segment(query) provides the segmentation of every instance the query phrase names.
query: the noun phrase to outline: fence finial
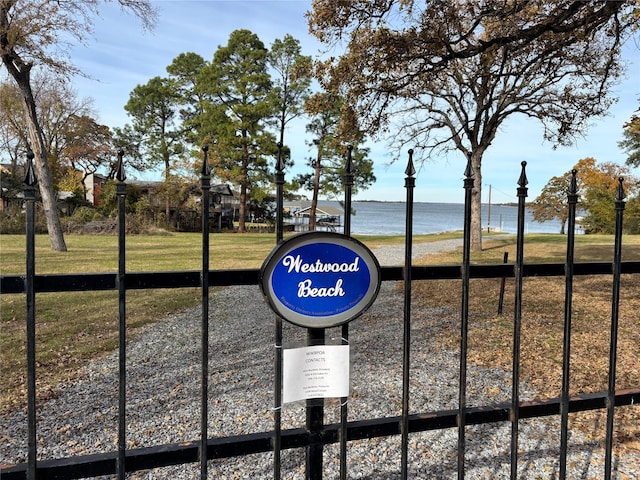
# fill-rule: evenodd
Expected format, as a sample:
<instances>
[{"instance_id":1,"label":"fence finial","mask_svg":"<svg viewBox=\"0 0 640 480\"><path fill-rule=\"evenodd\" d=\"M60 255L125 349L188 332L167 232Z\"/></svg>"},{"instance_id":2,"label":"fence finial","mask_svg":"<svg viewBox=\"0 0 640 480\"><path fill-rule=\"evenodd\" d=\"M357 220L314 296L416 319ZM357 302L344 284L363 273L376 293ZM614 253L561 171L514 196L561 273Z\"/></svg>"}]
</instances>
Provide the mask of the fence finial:
<instances>
[{"instance_id":1,"label":"fence finial","mask_svg":"<svg viewBox=\"0 0 640 480\"><path fill-rule=\"evenodd\" d=\"M577 193L577 181L576 174L577 176L577 171L578 170L575 169L571 170L571 177L568 194L571 195L576 195Z\"/></svg>"},{"instance_id":2,"label":"fence finial","mask_svg":"<svg viewBox=\"0 0 640 480\"><path fill-rule=\"evenodd\" d=\"M282 150L283 146L282 142L278 142L277 144L278 150L278 154L276 166L276 170L281 173L284 169L285 165L284 159L282 154Z\"/></svg>"},{"instance_id":3,"label":"fence finial","mask_svg":"<svg viewBox=\"0 0 640 480\"><path fill-rule=\"evenodd\" d=\"M405 175L412 177L414 176L416 172L413 161L413 156L414 150L409 148L408 152L409 158L407 166L405 171Z\"/></svg>"},{"instance_id":4,"label":"fence finial","mask_svg":"<svg viewBox=\"0 0 640 480\"><path fill-rule=\"evenodd\" d=\"M520 176L518 182L519 187L524 187L528 184L528 180L526 176L526 168L527 164L526 160L521 162L521 167L522 167Z\"/></svg>"},{"instance_id":5,"label":"fence finial","mask_svg":"<svg viewBox=\"0 0 640 480\"><path fill-rule=\"evenodd\" d=\"M467 164L465 169L464 176L468 179L469 179L474 176L474 173L471 162L471 153L467 153Z\"/></svg>"},{"instance_id":6,"label":"fence finial","mask_svg":"<svg viewBox=\"0 0 640 480\"><path fill-rule=\"evenodd\" d=\"M616 196L616 201L620 202L624 201L624 200L626 196L624 190L623 184L624 182L624 178L619 176L618 180L618 184Z\"/></svg>"},{"instance_id":7,"label":"fence finial","mask_svg":"<svg viewBox=\"0 0 640 480\"><path fill-rule=\"evenodd\" d=\"M347 148L347 158L346 162L345 169L346 174L351 174L352 172L352 157L353 145L349 144L346 148Z\"/></svg>"},{"instance_id":8,"label":"fence finial","mask_svg":"<svg viewBox=\"0 0 640 480\"><path fill-rule=\"evenodd\" d=\"M205 144L202 148L204 154L203 157L203 163L201 171L201 175L204 176L208 176L210 173L210 171L208 163L208 154L209 146Z\"/></svg>"},{"instance_id":9,"label":"fence finial","mask_svg":"<svg viewBox=\"0 0 640 480\"><path fill-rule=\"evenodd\" d=\"M30 149L27 153L27 167L24 182L28 187L34 187L37 181L33 165L33 160L35 157L34 153Z\"/></svg>"},{"instance_id":10,"label":"fence finial","mask_svg":"<svg viewBox=\"0 0 640 480\"><path fill-rule=\"evenodd\" d=\"M123 160L124 151L121 147L117 152L118 160L116 179L121 182L123 182L126 180L126 176L124 171Z\"/></svg>"}]
</instances>

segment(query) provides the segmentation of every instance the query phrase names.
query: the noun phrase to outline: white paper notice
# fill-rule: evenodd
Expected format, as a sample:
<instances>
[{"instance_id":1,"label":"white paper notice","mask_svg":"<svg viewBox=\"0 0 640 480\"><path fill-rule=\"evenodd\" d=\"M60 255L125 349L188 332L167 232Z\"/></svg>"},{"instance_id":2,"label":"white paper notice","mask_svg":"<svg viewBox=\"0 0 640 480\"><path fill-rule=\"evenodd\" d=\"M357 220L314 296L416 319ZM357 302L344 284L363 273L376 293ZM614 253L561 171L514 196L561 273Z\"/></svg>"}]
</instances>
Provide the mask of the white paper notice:
<instances>
[{"instance_id":1,"label":"white paper notice","mask_svg":"<svg viewBox=\"0 0 640 480\"><path fill-rule=\"evenodd\" d=\"M305 399L318 398L347 397L349 393L349 345L325 345L323 346L313 346L283 350L283 403L287 403Z\"/></svg>"}]
</instances>

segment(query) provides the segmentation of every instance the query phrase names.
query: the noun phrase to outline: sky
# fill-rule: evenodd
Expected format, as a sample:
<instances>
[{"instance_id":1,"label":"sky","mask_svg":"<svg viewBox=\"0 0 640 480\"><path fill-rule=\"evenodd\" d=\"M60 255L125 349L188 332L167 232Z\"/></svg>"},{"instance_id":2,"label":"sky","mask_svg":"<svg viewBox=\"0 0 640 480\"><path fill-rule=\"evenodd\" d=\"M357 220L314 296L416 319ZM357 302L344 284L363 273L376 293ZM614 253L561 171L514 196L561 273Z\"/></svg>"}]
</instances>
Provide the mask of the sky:
<instances>
[{"instance_id":1,"label":"sky","mask_svg":"<svg viewBox=\"0 0 640 480\"><path fill-rule=\"evenodd\" d=\"M305 12L311 8L311 0L263 0L241 1L204 0L200 1L170 0L151 0L159 12L159 19L153 31L144 31L138 18L121 11L117 5L107 3L96 20L93 34L85 45L77 45L69 51L71 62L89 77L75 77L72 81L79 98L91 98L100 123L113 127L121 127L130 122L124 107L132 90L139 84L145 84L155 76L167 76L166 68L179 53L194 52L209 61L219 46L226 45L231 32L237 29L248 29L256 34L268 48L274 40L289 34L300 41L303 54L315 57L336 54L309 34ZM487 203L490 184L493 203L515 202L522 161L527 161L528 200L533 200L551 177L562 175L582 158L593 157L599 162L624 163L627 155L617 146L622 137L623 126L637 109L640 96L640 51L638 45L631 43L625 50L624 57L629 64L626 77L613 91L620 100L610 109L609 116L595 120L584 138L578 140L574 146L556 148L544 141L540 124L523 116L513 116L505 122L483 158L483 201ZM418 171L413 199L423 202L464 203L463 175L466 162L461 154L450 154L447 158L422 162L418 156L414 157ZM359 192L355 200L403 201L406 197L404 182L407 155L403 151L398 162L390 163L395 154L383 139L368 142L377 180L369 189ZM292 123L285 135L285 143L290 146L296 166L285 174L288 179L305 169L305 159L312 155L305 141L305 125L308 120L302 118ZM160 179L160 172L150 172L144 175L132 174L129 178Z\"/></svg>"}]
</instances>

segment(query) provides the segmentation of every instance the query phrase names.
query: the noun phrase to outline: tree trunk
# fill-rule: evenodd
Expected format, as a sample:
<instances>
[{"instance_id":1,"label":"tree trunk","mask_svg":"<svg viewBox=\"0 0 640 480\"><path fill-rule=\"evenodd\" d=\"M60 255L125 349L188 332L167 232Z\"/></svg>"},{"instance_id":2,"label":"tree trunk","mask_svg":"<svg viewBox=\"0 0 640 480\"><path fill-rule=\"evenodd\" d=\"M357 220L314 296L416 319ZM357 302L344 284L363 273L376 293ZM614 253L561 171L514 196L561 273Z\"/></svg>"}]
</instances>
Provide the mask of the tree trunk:
<instances>
[{"instance_id":1,"label":"tree trunk","mask_svg":"<svg viewBox=\"0 0 640 480\"><path fill-rule=\"evenodd\" d=\"M51 247L53 251L67 252L67 249L57 209L57 198L54 190L41 128L38 121L35 102L30 84L29 73L16 70L17 76L11 72L19 86L23 96L25 110L31 145L34 155L35 164L34 165L44 210Z\"/></svg>"},{"instance_id":2,"label":"tree trunk","mask_svg":"<svg viewBox=\"0 0 640 480\"><path fill-rule=\"evenodd\" d=\"M165 166L164 176L165 186L165 223L167 227L171 227L175 225L171 216L171 186L170 165L170 161L168 157L166 146L163 145L163 149L165 158L164 160Z\"/></svg>"},{"instance_id":3,"label":"tree trunk","mask_svg":"<svg viewBox=\"0 0 640 480\"><path fill-rule=\"evenodd\" d=\"M239 212L239 222L238 231L243 234L246 230L245 216L246 214L246 201L247 197L246 188L246 184L243 182L240 187Z\"/></svg>"},{"instance_id":4,"label":"tree trunk","mask_svg":"<svg viewBox=\"0 0 640 480\"><path fill-rule=\"evenodd\" d=\"M245 154L242 163L242 170L240 182L239 216L239 222L238 231L243 234L246 230L246 224L245 220L246 212L247 195L248 173L248 156L249 155Z\"/></svg>"},{"instance_id":5,"label":"tree trunk","mask_svg":"<svg viewBox=\"0 0 640 480\"><path fill-rule=\"evenodd\" d=\"M471 157L471 164L474 174L474 184L472 189L471 202L471 251L476 252L482 251L482 228L481 209L482 199L481 195L482 191L482 179L481 168L482 152L477 151L473 151Z\"/></svg>"},{"instance_id":6,"label":"tree trunk","mask_svg":"<svg viewBox=\"0 0 640 480\"><path fill-rule=\"evenodd\" d=\"M312 199L309 217L309 231L315 231L317 222L317 207L319 192L320 185L321 165L321 160L320 147L318 150L317 157L314 169L314 179L313 188Z\"/></svg>"}]
</instances>

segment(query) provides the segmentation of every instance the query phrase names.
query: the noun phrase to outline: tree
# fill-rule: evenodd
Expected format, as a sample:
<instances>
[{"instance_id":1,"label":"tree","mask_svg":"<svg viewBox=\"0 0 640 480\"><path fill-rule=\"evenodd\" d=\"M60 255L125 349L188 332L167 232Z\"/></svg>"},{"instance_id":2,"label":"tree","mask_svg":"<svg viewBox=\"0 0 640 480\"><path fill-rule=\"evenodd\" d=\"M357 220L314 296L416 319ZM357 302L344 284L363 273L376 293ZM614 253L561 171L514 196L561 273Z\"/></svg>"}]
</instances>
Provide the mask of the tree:
<instances>
[{"instance_id":1,"label":"tree","mask_svg":"<svg viewBox=\"0 0 640 480\"><path fill-rule=\"evenodd\" d=\"M32 86L37 106L37 113L41 127L43 140L47 153L47 162L50 173L54 191L66 191L83 192L83 178L109 162L112 149L109 127L97 123L93 117L90 100L77 98L76 93L68 84L53 76L35 75L32 80ZM29 141L29 132L23 108L20 104L20 92L13 83L0 84L0 109L3 128L10 130L14 142L13 148L23 159L28 149ZM74 169L82 172L79 176L69 170ZM60 185L63 177L66 185Z\"/></svg>"},{"instance_id":2,"label":"tree","mask_svg":"<svg viewBox=\"0 0 640 480\"><path fill-rule=\"evenodd\" d=\"M276 39L272 44L268 57L268 63L277 73L273 86L272 94L275 96L277 105L277 120L280 144L284 145L284 134L286 126L290 121L304 113L303 106L310 93L310 87L312 75L312 64L311 57L302 55L299 41L288 34L282 40Z\"/></svg>"},{"instance_id":3,"label":"tree","mask_svg":"<svg viewBox=\"0 0 640 480\"><path fill-rule=\"evenodd\" d=\"M591 156L578 161L572 170L576 170L577 191L579 195L579 206L588 212L584 220L586 233L613 233L615 225L615 203L620 177L624 178L624 185L627 204L624 222L624 227L628 233L639 233L640 228L639 203L637 194L640 190L638 179L631 175L628 167L609 162L599 163ZM559 177L552 177L532 204L532 214L535 220L539 222L548 221L557 218L561 223L561 234L565 234L565 226L568 216L567 194L572 175L570 171Z\"/></svg>"},{"instance_id":4,"label":"tree","mask_svg":"<svg viewBox=\"0 0 640 480\"><path fill-rule=\"evenodd\" d=\"M147 170L153 166L152 160L145 156L142 133L135 130L130 124L126 124L123 128L115 127L112 131L113 142L116 151L122 148L125 153L124 160L127 170L131 169L142 172ZM115 179L117 171L117 163L111 164L106 178Z\"/></svg>"},{"instance_id":5,"label":"tree","mask_svg":"<svg viewBox=\"0 0 640 480\"><path fill-rule=\"evenodd\" d=\"M620 147L629 154L629 156L626 161L627 165L636 167L640 167L640 109L633 115L629 121L624 124L623 135L623 140L618 143Z\"/></svg>"},{"instance_id":6,"label":"tree","mask_svg":"<svg viewBox=\"0 0 640 480\"><path fill-rule=\"evenodd\" d=\"M640 196L637 195L627 200L625 209L624 218L625 219L624 223L626 227L628 233L633 234L640 234Z\"/></svg>"},{"instance_id":7,"label":"tree","mask_svg":"<svg viewBox=\"0 0 640 480\"><path fill-rule=\"evenodd\" d=\"M18 166L25 157L26 150L25 146L28 144L27 131L21 128L21 125L26 125L20 94L15 85L3 81L0 85L0 128L0 156L3 160L3 163L11 165L10 172L12 176L16 176Z\"/></svg>"},{"instance_id":8,"label":"tree","mask_svg":"<svg viewBox=\"0 0 640 480\"><path fill-rule=\"evenodd\" d=\"M586 233L596 233L613 234L615 227L615 203L619 185L619 179L624 177L625 196L632 199L637 195L640 185L637 178L631 175L628 167L611 162L596 163L595 159L587 158L579 161L575 167L581 179L582 185L580 196L581 205L587 212L584 221ZM625 215L624 227L627 229L634 220L633 208L630 215Z\"/></svg>"},{"instance_id":9,"label":"tree","mask_svg":"<svg viewBox=\"0 0 640 480\"><path fill-rule=\"evenodd\" d=\"M80 185L86 195L84 182L87 177L105 166L110 170L115 168L114 150L110 129L105 125L98 124L95 119L87 115L74 115L69 117L63 131L64 145L62 152L62 159L75 171L80 172Z\"/></svg>"},{"instance_id":10,"label":"tree","mask_svg":"<svg viewBox=\"0 0 640 480\"><path fill-rule=\"evenodd\" d=\"M309 165L312 169L311 173L297 175L294 181L298 186L312 191L312 198L309 216L309 230L313 232L316 228L316 217L317 205L320 191L328 197L337 196L343 184L343 179L345 172L345 144L355 147L352 158L352 171L354 175L354 194L359 189L365 189L375 181L375 177L373 173L373 161L368 157L369 149L357 146L365 140L362 132L358 129L356 120L351 109L338 96L325 92L316 92L305 102L305 109L311 117L311 121L307 126L306 131L314 136L309 145L316 149L316 158L309 158Z\"/></svg>"},{"instance_id":11,"label":"tree","mask_svg":"<svg viewBox=\"0 0 640 480\"><path fill-rule=\"evenodd\" d=\"M482 159L504 121L513 114L524 114L543 123L545 138L557 144L568 144L584 133L591 118L605 114L611 102L610 87L623 74L619 54L622 43L638 21L627 14L634 2L558 2L547 0L532 2L505 2L500 0L457 2L404 0L335 2L331 0L316 0L310 19L310 30L323 42L331 45L347 38L347 51L338 59L331 59L324 63L319 77L326 88L345 92L348 102L354 105L366 131L371 134L388 133L391 127L398 127L399 132L391 132L399 145L409 144L424 151L427 159L456 149L472 162L474 177L472 200L472 250L481 250L481 212Z\"/></svg>"},{"instance_id":12,"label":"tree","mask_svg":"<svg viewBox=\"0 0 640 480\"><path fill-rule=\"evenodd\" d=\"M56 199L50 172L47 163L47 153L37 113L36 104L32 88L32 70L35 66L50 70L59 75L66 76L80 73L69 61L64 47L73 39L83 44L91 33L94 18L97 14L101 0L87 0L68 2L61 2L57 0L3 0L0 6L0 54L3 64L20 90L29 129L29 137L30 147L35 155L35 168L45 213L51 246L55 251L67 251L56 207ZM120 5L142 19L144 27L152 27L157 14L148 0L117 0Z\"/></svg>"},{"instance_id":13,"label":"tree","mask_svg":"<svg viewBox=\"0 0 640 480\"><path fill-rule=\"evenodd\" d=\"M125 109L132 118L133 122L133 129L140 137L143 150L142 154L147 157L149 164L162 164L165 187L165 216L167 223L171 223L171 197L169 193L169 186L171 182L173 161L184 153L184 128L179 120L180 98L175 83L168 79L159 77L154 77L145 84L136 86L131 93Z\"/></svg>"},{"instance_id":14,"label":"tree","mask_svg":"<svg viewBox=\"0 0 640 480\"><path fill-rule=\"evenodd\" d=\"M177 101L180 106L179 112L185 134L186 141L197 146L199 142L198 133L201 129L199 122L204 111L204 107L207 97L198 86L198 76L207 63L200 55L192 52L179 54L166 69L169 74L169 77L173 82L177 92Z\"/></svg>"},{"instance_id":15,"label":"tree","mask_svg":"<svg viewBox=\"0 0 640 480\"><path fill-rule=\"evenodd\" d=\"M82 128L78 121L79 117L85 117L93 122L96 127L98 123L93 120L94 113L91 107L91 99L77 98L77 94L63 78L41 75L33 76L32 84L37 105L37 113L41 125L43 138L47 154L48 165L51 173L54 191L65 191L66 187L60 189L59 184L62 177L68 177L66 169L72 166L70 159L65 156L71 143L81 144L85 140L77 137L89 132L77 131ZM82 191L82 184L76 184L72 191ZM108 137L103 146L110 148ZM106 130L108 136L108 127L102 126ZM26 123L23 127L28 132Z\"/></svg>"},{"instance_id":16,"label":"tree","mask_svg":"<svg viewBox=\"0 0 640 480\"><path fill-rule=\"evenodd\" d=\"M571 172L567 172L562 177L555 176L551 178L543 188L539 196L532 202L531 209L534 220L541 223L555 219L559 220L561 224L560 230L560 234L565 235L565 228L568 217L567 193L571 176Z\"/></svg>"},{"instance_id":17,"label":"tree","mask_svg":"<svg viewBox=\"0 0 640 480\"><path fill-rule=\"evenodd\" d=\"M202 69L197 81L199 90L210 96L212 102L206 106L201 121L202 129L201 136L203 143L215 141L216 145L211 154L211 165L218 177L238 185L240 189L239 208L239 231L244 233L248 196L258 201L266 197L269 174L267 157L276 155L276 143L272 134L267 131L266 126L269 119L273 118L275 107L271 93L272 86L267 67L267 50L258 36L247 30L237 30L231 33L227 45L218 48L211 63Z\"/></svg>"},{"instance_id":18,"label":"tree","mask_svg":"<svg viewBox=\"0 0 640 480\"><path fill-rule=\"evenodd\" d=\"M629 233L638 233L637 194L640 189L637 178L631 175L628 167L609 162L599 163L591 156L578 161L572 170L576 170L577 191L579 198L579 207L587 212L584 222L587 233L613 233L615 225L615 203L620 177L624 178L625 193L628 198L628 206L625 218L625 227ZM561 234L565 233L565 224L568 218L567 194L572 174L570 170L559 177L552 177L532 205L532 213L535 220L539 222L547 221L556 218L561 221Z\"/></svg>"}]
</instances>

